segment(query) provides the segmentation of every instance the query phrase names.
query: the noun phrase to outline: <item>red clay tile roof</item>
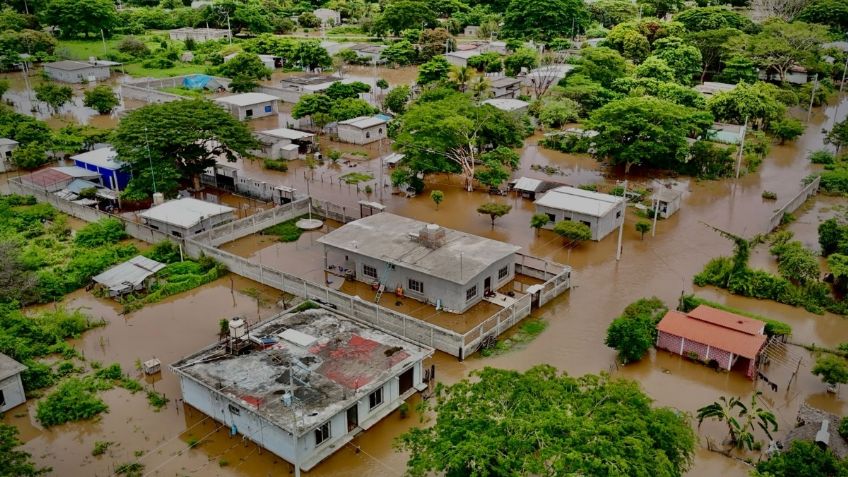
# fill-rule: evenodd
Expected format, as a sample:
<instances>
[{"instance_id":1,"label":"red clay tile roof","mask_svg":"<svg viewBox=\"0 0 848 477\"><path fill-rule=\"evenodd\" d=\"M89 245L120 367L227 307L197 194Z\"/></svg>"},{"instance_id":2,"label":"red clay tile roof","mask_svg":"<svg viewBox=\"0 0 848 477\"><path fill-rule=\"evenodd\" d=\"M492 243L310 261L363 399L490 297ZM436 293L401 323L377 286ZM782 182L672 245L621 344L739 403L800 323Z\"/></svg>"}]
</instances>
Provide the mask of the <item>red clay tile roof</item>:
<instances>
[{"instance_id":1,"label":"red clay tile roof","mask_svg":"<svg viewBox=\"0 0 848 477\"><path fill-rule=\"evenodd\" d=\"M762 334L764 329L764 322L725 311L704 305L700 305L687 313L689 317L749 334Z\"/></svg>"},{"instance_id":2,"label":"red clay tile roof","mask_svg":"<svg viewBox=\"0 0 848 477\"><path fill-rule=\"evenodd\" d=\"M683 313L671 309L657 326L658 331L664 332L719 349L724 350L743 357L751 359L755 358L766 341L766 336L761 334L753 335L690 317Z\"/></svg>"}]
</instances>

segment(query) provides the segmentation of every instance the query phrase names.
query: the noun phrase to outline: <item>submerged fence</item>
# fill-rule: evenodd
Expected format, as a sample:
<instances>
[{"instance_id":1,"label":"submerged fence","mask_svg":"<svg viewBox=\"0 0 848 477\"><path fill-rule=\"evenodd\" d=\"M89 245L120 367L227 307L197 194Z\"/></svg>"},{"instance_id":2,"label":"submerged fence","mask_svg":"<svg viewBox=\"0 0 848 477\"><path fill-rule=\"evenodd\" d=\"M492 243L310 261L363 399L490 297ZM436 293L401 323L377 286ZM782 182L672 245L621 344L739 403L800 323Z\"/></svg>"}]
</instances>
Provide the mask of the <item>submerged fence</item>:
<instances>
[{"instance_id":1,"label":"submerged fence","mask_svg":"<svg viewBox=\"0 0 848 477\"><path fill-rule=\"evenodd\" d=\"M464 334L398 312L270 267L255 263L245 258L217 249L219 245L256 233L266 228L307 213L311 202L313 213L344 223L358 219L350 212L357 212L358 208L342 206L328 202L305 198L261 212L249 217L225 224L188 238L178 238L123 217L71 202L23 181L17 177L9 180L10 189L13 193L32 195L39 201L48 203L64 213L91 222L109 217L122 220L129 236L150 243L166 240L182 245L187 255L193 257L208 256L226 265L231 272L282 291L308 299L319 299L335 307L338 311L382 329L462 359L475 352L487 337L496 338L530 314L534 304L541 306L570 288L571 268L536 257L520 254L516 255L515 272L544 281L535 288Z\"/></svg>"},{"instance_id":2,"label":"submerged fence","mask_svg":"<svg viewBox=\"0 0 848 477\"><path fill-rule=\"evenodd\" d=\"M804 202L817 193L820 183L820 176L816 176L814 180L807 185L794 197L784 205L775 211L770 218L768 228L766 232L767 233L771 232L780 225L785 214L795 212Z\"/></svg>"}]
</instances>

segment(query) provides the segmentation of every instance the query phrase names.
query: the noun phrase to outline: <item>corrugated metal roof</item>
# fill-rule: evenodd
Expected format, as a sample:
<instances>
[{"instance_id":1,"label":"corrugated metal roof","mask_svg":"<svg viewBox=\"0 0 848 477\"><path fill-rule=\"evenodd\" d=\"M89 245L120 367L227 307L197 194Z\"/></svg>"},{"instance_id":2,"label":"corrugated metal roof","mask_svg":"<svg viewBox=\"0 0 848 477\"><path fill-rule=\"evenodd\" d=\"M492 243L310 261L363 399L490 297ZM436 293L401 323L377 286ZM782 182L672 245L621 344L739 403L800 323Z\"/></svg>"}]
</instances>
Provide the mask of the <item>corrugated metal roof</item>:
<instances>
[{"instance_id":1,"label":"corrugated metal roof","mask_svg":"<svg viewBox=\"0 0 848 477\"><path fill-rule=\"evenodd\" d=\"M535 192L543 182L541 180L524 177L520 177L514 184L513 188L517 190L529 192Z\"/></svg>"},{"instance_id":2,"label":"corrugated metal roof","mask_svg":"<svg viewBox=\"0 0 848 477\"><path fill-rule=\"evenodd\" d=\"M623 202L623 198L606 194L584 190L568 186L562 186L549 191L539 199L534 204L557 209L571 211L582 214L597 217L602 217L608 214L616 207Z\"/></svg>"},{"instance_id":3,"label":"corrugated metal roof","mask_svg":"<svg viewBox=\"0 0 848 477\"><path fill-rule=\"evenodd\" d=\"M225 206L192 198L183 198L181 199L171 200L151 208L139 215L144 218L158 221L184 228L189 228L195 225L205 218L222 214L231 213L236 209Z\"/></svg>"},{"instance_id":4,"label":"corrugated metal roof","mask_svg":"<svg viewBox=\"0 0 848 477\"><path fill-rule=\"evenodd\" d=\"M142 284L144 280L166 267L167 265L140 255L139 255L127 261L111 268L92 278L95 282L113 290L120 290Z\"/></svg>"},{"instance_id":5,"label":"corrugated metal roof","mask_svg":"<svg viewBox=\"0 0 848 477\"><path fill-rule=\"evenodd\" d=\"M405 156L404 154L397 153L393 153L388 155L383 159L384 163L389 164L391 165L396 164L402 160Z\"/></svg>"},{"instance_id":6,"label":"corrugated metal roof","mask_svg":"<svg viewBox=\"0 0 848 477\"><path fill-rule=\"evenodd\" d=\"M761 334L750 334L723 326L691 317L681 312L671 310L664 317L657 326L657 330L710 346L714 348L721 349L746 358L754 359L766 341L766 336Z\"/></svg>"}]
</instances>

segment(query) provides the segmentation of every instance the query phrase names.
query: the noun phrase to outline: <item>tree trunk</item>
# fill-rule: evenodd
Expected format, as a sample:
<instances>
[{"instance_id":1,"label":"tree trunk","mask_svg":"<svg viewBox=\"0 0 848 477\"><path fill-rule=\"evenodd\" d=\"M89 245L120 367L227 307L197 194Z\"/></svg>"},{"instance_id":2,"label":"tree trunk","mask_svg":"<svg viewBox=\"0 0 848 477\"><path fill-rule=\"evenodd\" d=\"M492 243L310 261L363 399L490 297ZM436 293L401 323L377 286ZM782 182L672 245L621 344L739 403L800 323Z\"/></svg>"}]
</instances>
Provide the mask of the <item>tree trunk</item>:
<instances>
[{"instance_id":1,"label":"tree trunk","mask_svg":"<svg viewBox=\"0 0 848 477\"><path fill-rule=\"evenodd\" d=\"M201 188L200 174L194 174L192 177L193 186L195 191L199 191Z\"/></svg>"}]
</instances>

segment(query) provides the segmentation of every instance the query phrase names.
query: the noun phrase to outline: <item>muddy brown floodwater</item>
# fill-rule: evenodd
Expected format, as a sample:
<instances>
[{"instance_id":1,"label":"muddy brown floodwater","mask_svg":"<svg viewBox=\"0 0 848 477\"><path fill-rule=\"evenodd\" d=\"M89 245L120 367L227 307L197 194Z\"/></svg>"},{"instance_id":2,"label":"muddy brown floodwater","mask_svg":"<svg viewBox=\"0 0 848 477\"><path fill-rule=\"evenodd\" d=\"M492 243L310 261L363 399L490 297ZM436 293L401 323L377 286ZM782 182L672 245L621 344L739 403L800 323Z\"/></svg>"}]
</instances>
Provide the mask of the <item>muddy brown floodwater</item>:
<instances>
[{"instance_id":1,"label":"muddy brown floodwater","mask_svg":"<svg viewBox=\"0 0 848 477\"><path fill-rule=\"evenodd\" d=\"M307 191L307 176L311 195L355 208L359 199L382 200L389 211L519 245L527 252L574 266L574 289L533 314L549 322L549 328L532 342L503 355L488 358L474 357L462 362L438 353L434 358L439 382L451 383L486 365L523 370L540 363L549 363L570 374L606 372L638 381L658 405L675 407L690 413L723 395L750 396L756 385L737 373L716 372L664 352L655 352L639 363L616 369L614 352L602 345L607 325L629 302L654 294L673 306L681 294L695 292L707 298L784 321L793 326L793 341L833 347L848 340L846 319L831 314L817 315L777 303L732 296L719 289L693 287L691 278L713 257L731 252L731 243L706 227L704 222L746 236L764 231L771 211L800 191L802 179L816 168L805 159L808 152L822 147L822 128L829 128L837 115L837 105L815 111L806 133L793 144L774 147L757 172L737 180L711 181L663 178L685 191L681 212L659 223L656 236L638 237L633 212L627 215L622 260L615 261L615 235L572 249L564 248L560 239L547 230L537 236L529 226L533 203L523 199L464 192L457 177L434 176L423 195L409 199L391 195L390 187L379 187L380 161L357 162L355 166L326 164L313 170L295 163L288 173L266 171L257 163L242 164L247 175ZM172 402L158 414L151 411L143 397L118 390L105 393L111 411L96 422L65 425L45 431L37 427L30 411L35 402L4 417L21 428L26 446L38 462L53 466L55 475L108 475L115 464L131 460L138 450L147 472L163 475L287 476L291 468L272 455L227 434L207 418ZM273 313L274 306L259 307L249 295L231 294L228 277L202 288L121 318L113 304L79 292L66 299L66 306L86 306L95 316L105 316L110 325L85 334L77 343L89 358L109 362L116 361L131 370L136 359L157 356L166 364L215 340L218 319L242 313L253 319ZM800 348L790 347L788 352L773 361L766 373L780 385L777 393L763 386L763 403L777 413L782 435L792 426L798 406L803 402L840 414L847 412L844 388L838 395L826 394L823 383L810 373L812 357ZM308 474L317 476L402 475L407 457L392 448L393 439L418 422L417 415L402 421L396 413L359 436ZM588 157L557 153L536 146L539 137L532 137L522 152L522 175L567 183L608 182L623 179L620 172L604 169ZM322 267L292 258L312 246L313 236L305 233L301 243L282 247L267 238L253 237L225 246L246 257L294 269L306 277ZM819 196L797 213L798 220L789 227L803 243L816 246L816 223L843 210L845 199ZM746 476L751 467L700 448L689 476ZM368 195L338 181L339 174L349 171L372 172L375 193ZM492 200L511 204L514 210L491 227L488 218L475 213L477 205ZM178 395L178 383L167 369L155 387L174 400ZM699 431L702 448L708 437L719 442L725 435L722 425L707 422ZM90 457L94 440L114 440L120 444L103 457ZM764 249L755 252L751 265L767 268L774 265ZM445 198L438 212L428 196L431 189L443 189ZM531 164L556 166L563 173L551 176L530 168ZM235 289L250 288L274 292L237 278ZM646 185L652 177L645 173L628 177L635 183ZM763 189L777 193L777 203L761 199ZM188 437L202 438L202 444L189 452ZM843 97L838 120L848 114L848 99ZM800 358L800 370L790 387L786 386ZM377 147L365 148L374 158Z\"/></svg>"}]
</instances>

